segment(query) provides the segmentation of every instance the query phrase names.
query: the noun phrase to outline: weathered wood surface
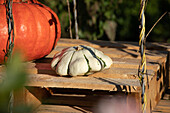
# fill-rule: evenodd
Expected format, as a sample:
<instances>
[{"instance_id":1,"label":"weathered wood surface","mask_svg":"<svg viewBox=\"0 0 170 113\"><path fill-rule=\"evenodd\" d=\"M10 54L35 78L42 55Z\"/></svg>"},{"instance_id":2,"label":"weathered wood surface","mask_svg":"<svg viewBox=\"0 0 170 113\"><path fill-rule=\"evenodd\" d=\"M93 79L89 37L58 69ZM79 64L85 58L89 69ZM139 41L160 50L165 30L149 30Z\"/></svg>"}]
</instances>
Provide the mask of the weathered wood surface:
<instances>
[{"instance_id":1,"label":"weathered wood surface","mask_svg":"<svg viewBox=\"0 0 170 113\"><path fill-rule=\"evenodd\" d=\"M115 42L99 41L91 41L91 42L80 40L61 39L58 43L56 47L46 58L38 60L29 63L29 67L28 69L31 74L30 77L29 75L31 82L27 85L32 86L52 87L73 88L80 88L85 89L90 88L93 90L99 90L97 89L103 90L118 91L116 87L119 86L121 87L122 91L126 91L122 88L129 89L130 87L130 90L125 90L128 91L136 92L140 91L140 84L138 78L138 68L140 61L140 53L136 51L138 51L138 46L134 43L125 43L121 42L119 43ZM83 76L71 78L72 77L61 77L55 74L55 71L51 70L50 63L54 54L60 51L64 48L72 46L76 46L78 45L86 45L97 48L97 49L102 51L107 55L111 57L113 61L113 64L110 69L105 70L88 76ZM155 76L157 72L161 71L161 66L166 64L167 60L167 52L164 51L148 50L146 51L148 75L149 82Z\"/></svg>"},{"instance_id":2,"label":"weathered wood surface","mask_svg":"<svg viewBox=\"0 0 170 113\"><path fill-rule=\"evenodd\" d=\"M92 113L90 109L89 111L90 108L86 107L88 108L84 107L83 108L75 106L70 106L56 105L41 105L38 109L33 112L34 113Z\"/></svg>"},{"instance_id":3,"label":"weathered wood surface","mask_svg":"<svg viewBox=\"0 0 170 113\"><path fill-rule=\"evenodd\" d=\"M137 93L140 97L141 91L141 87L139 82L138 73L138 68L140 61L140 54L138 51L138 46L134 43L125 43L123 42L119 43L103 42L97 41L89 42L81 40L61 39L58 44L56 48L45 58L30 63L28 69L30 73L33 73L29 76L31 81L27 86L41 87L60 88L87 89L92 90L117 91L133 93ZM50 63L54 54L60 51L64 48L72 46L76 46L78 45L87 45L95 48L102 51L107 55L111 57L113 61L113 64L110 69L105 70L88 76L68 77L61 77L55 74L55 71L51 70ZM147 63L148 78L148 82L149 88L146 82L147 108L147 112L150 112L156 105L160 99L165 89L166 81L168 74L167 64L168 58L168 52L160 49L158 45L154 44L154 47L148 45L149 50L146 51ZM56 100L53 98L51 99L46 99L49 101ZM60 104L64 101L59 100ZM157 48L160 50L152 50ZM166 49L169 50L169 45ZM72 102L77 103L73 101L73 99ZM137 99L140 100L140 98Z\"/></svg>"},{"instance_id":4,"label":"weathered wood surface","mask_svg":"<svg viewBox=\"0 0 170 113\"><path fill-rule=\"evenodd\" d=\"M41 74L35 75L37 74L33 74L29 76L30 81L28 82L27 86L47 87L60 88L73 88L84 89L99 90L116 91L136 92L140 92L140 85L138 79L130 79L108 78L84 77L76 77L72 78L62 77L58 77L49 75Z\"/></svg>"},{"instance_id":5,"label":"weathered wood surface","mask_svg":"<svg viewBox=\"0 0 170 113\"><path fill-rule=\"evenodd\" d=\"M78 95L78 93L71 96L70 91L69 94L65 95L64 94L60 95L57 93L56 95L56 93L42 104L35 112L42 113L42 112L45 113L51 112L68 113L72 112L77 113L91 113L95 111L97 112L94 113L98 113L97 111L99 111L104 108L105 112L108 113L108 111L113 110L118 111L116 110L120 110L119 108L120 106L124 109L121 109L125 111L119 112L120 113L124 113L128 110L131 110L136 111L132 113L139 113L139 99L138 95L133 94L129 95L122 94L120 93L111 93L109 94L103 93L103 95L92 95L91 93L87 95L81 94ZM80 93L82 93L81 90ZM50 103L52 104L49 104Z\"/></svg>"},{"instance_id":6,"label":"weathered wood surface","mask_svg":"<svg viewBox=\"0 0 170 113\"><path fill-rule=\"evenodd\" d=\"M117 42L113 41L98 41L100 40L94 41L81 40L77 40L75 41L74 39L70 40L71 39L66 39L63 38L59 40L61 41L56 45L59 46L68 46L68 44L71 46L81 45L82 44L90 46L96 48L101 48L99 47L106 48L117 48L132 49L139 49L139 46L137 42L132 42L116 41ZM168 43L146 43L146 48L149 49L157 50L161 50L165 51L166 50L170 51L170 44Z\"/></svg>"},{"instance_id":7,"label":"weathered wood surface","mask_svg":"<svg viewBox=\"0 0 170 113\"><path fill-rule=\"evenodd\" d=\"M21 106L19 105L25 106L23 105L27 106L31 106L31 107L33 110L38 108L41 104L41 100L37 99L33 93L29 93L31 92L26 88L24 87L18 91L15 91L13 95L14 95L14 106L19 106L17 105ZM39 91L35 90L34 93L39 93L39 97L40 96L43 97L45 97L43 91L42 93L42 90L40 94L39 92L40 90Z\"/></svg>"},{"instance_id":8,"label":"weathered wood surface","mask_svg":"<svg viewBox=\"0 0 170 113\"><path fill-rule=\"evenodd\" d=\"M94 41L78 40L79 41L65 39L61 39L57 46L57 47L62 46L68 46L69 43L70 46L83 45L83 44L96 48L115 48L119 50L123 51L126 53L127 53L126 50L135 50L135 51L139 50L139 46L137 42L127 42L121 41L113 42L115 41L110 42L106 41ZM164 51L168 52L168 59L167 59L169 63L168 64L170 65L170 43L159 43L153 42L155 43L146 43L146 49L149 50L157 50L155 51L159 50L159 52L156 54L161 54L159 53L160 51ZM170 76L167 84L169 84L170 87ZM168 67L168 71L169 69L170 70L170 67L169 65ZM134 56L136 55L132 54L130 55ZM138 55L139 59L140 59L139 53ZM149 59L147 56L147 60ZM170 75L170 71L169 72L169 76ZM123 56L123 57L127 57L126 56ZM127 56L128 57L129 57L131 56ZM117 56L116 54L115 56ZM124 50L125 48L125 51Z\"/></svg>"},{"instance_id":9,"label":"weathered wood surface","mask_svg":"<svg viewBox=\"0 0 170 113\"><path fill-rule=\"evenodd\" d=\"M152 110L152 113L170 113L170 86L169 88L165 93L163 97L159 102L156 107Z\"/></svg>"},{"instance_id":10,"label":"weathered wood surface","mask_svg":"<svg viewBox=\"0 0 170 113\"><path fill-rule=\"evenodd\" d=\"M107 95L107 92L123 92L137 95L136 101L138 101L138 105L140 105L141 86L139 81L138 74L138 68L140 61L140 54L138 51L138 44L134 42L118 42L96 41L90 41L67 39L60 39L56 47L51 53L44 58L30 62L24 63L28 66L26 70L29 72L29 81L26 85L26 89L24 95L22 96L23 93L18 93L21 94L21 98L28 98L22 101L26 103L32 103L37 107L44 102L55 104L57 104L56 106L50 105L41 105L38 113L49 108L53 111L55 107L59 109L62 108L68 109L68 111L76 111L69 107L69 105L74 106L79 104L85 107L82 111L80 110L83 113L86 107L77 101L82 100L82 98L76 98L83 95L77 95L79 94L68 96L67 94L57 94L55 97L51 96L56 90L46 90L49 89L62 89L62 91L68 89L77 90L77 92L87 95L84 91L91 90L90 95L98 95L102 93L98 93L104 91L103 95ZM54 55L55 54L60 51L64 48L72 46L76 46L79 45L85 45L90 46L102 51L107 55L111 57L113 61L111 68L100 72L98 72L88 76L68 77L63 77L56 75L54 70L51 69L50 64ZM147 105L147 112L149 113L156 105L160 99L165 89L165 87L168 82L169 67L168 63L169 59L168 55L168 51L170 51L170 46L167 44L152 43L147 45L146 55L147 61L147 67L148 81L144 84L146 85ZM90 105L90 98L85 98L86 101L81 101ZM1 72L5 66L0 65L0 70ZM70 97L71 100L69 102L63 99L69 99L65 97ZM34 99L36 101L27 101L30 99ZM68 106L59 106L62 105L68 104ZM92 96L91 98L98 98ZM67 95L67 96L62 97L63 95ZM20 97L16 96L16 101L18 97ZM71 92L74 94L76 92ZM68 113L63 111L61 112Z\"/></svg>"}]
</instances>

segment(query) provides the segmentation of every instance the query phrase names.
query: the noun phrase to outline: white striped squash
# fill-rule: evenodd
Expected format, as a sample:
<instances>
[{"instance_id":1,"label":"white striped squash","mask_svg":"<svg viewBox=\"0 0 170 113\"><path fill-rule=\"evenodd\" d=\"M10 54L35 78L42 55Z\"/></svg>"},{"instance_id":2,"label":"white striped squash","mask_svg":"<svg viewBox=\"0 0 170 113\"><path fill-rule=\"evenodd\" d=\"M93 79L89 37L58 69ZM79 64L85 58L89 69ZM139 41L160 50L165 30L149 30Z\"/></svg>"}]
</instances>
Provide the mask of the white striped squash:
<instances>
[{"instance_id":1,"label":"white striped squash","mask_svg":"<svg viewBox=\"0 0 170 113\"><path fill-rule=\"evenodd\" d=\"M110 67L112 63L112 62L111 58L103 54L104 53L100 51L91 47L82 45L78 45L80 46L76 46L63 49L63 50L55 55L51 63L52 70L53 69L54 69L58 75L65 76L69 75L71 76L84 75L88 75L96 72L101 71Z\"/></svg>"}]
</instances>

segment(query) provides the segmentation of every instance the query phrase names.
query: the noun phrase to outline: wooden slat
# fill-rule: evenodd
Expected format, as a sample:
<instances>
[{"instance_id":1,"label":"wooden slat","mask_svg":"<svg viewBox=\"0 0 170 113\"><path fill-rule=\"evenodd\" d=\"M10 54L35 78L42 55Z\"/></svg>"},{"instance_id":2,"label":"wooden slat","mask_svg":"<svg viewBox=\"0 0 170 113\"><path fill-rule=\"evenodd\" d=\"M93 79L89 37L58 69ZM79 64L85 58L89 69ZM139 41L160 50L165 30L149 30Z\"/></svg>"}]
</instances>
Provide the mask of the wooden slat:
<instances>
[{"instance_id":1,"label":"wooden slat","mask_svg":"<svg viewBox=\"0 0 170 113\"><path fill-rule=\"evenodd\" d=\"M86 103L89 107L93 103L86 101L91 97L94 102L93 98L92 93L87 100L83 100L83 92L81 95L75 94L70 96L71 101L65 100L65 97L69 97L70 94L52 94L52 92L44 91L44 89L72 89L81 90L88 91L86 90L94 91L98 91L113 92L111 91L120 92L125 92L130 94L135 93L138 95L138 100L140 101L141 90L141 86L139 82L138 73L138 67L140 63L140 54L138 51L138 43L134 42L119 42L97 41L74 40L68 39L60 39L55 49L48 55L44 58L31 62L24 63L28 66L26 70L31 74L28 77L30 81L26 84L28 92L32 94L26 98L39 99L35 102L27 100L23 100L29 103L33 102L39 104L39 101L43 103L61 104L70 103L73 107L73 103L77 105L85 106ZM55 71L52 70L50 66L51 61L55 53L56 53L67 47L81 45L87 45L95 48L102 51L107 55L111 57L113 61L113 65L109 69L98 72L88 76L68 77L61 77L55 74ZM147 49L151 50L146 50L147 64L147 69L149 81L148 80L149 88L146 81L147 108L148 113L155 107L157 103L160 99L165 89L166 81L168 73L168 67L167 62L170 58L170 56L167 60L168 54L169 49L170 51L170 46L165 44L152 43L147 45ZM61 109L68 108L68 112L74 110L65 106L55 106ZM49 106L42 105L41 110L46 112ZM5 68L0 64L0 73ZM32 90L28 88L36 87L40 90ZM168 105L164 104L160 105L161 109ZM78 102L79 98L84 103ZM51 112L55 111L54 107L51 108L53 109ZM50 97L49 95L45 95L46 93L50 93ZM36 95L40 93L42 92L42 95ZM23 99L19 99L17 100L21 100Z\"/></svg>"},{"instance_id":2,"label":"wooden slat","mask_svg":"<svg viewBox=\"0 0 170 113\"><path fill-rule=\"evenodd\" d=\"M99 47L108 48L119 48L134 49L139 49L139 45L138 42L132 42L116 41L117 42L113 41L99 41L101 40L93 41L79 40L71 39L61 38L58 43L57 45L60 46L68 46L66 45L70 44L70 46L75 46L79 44L80 45L84 44L95 48L101 48ZM146 45L147 49L160 50L165 50L170 51L170 44L168 43L155 43L151 42L153 43L146 43Z\"/></svg>"},{"instance_id":3,"label":"wooden slat","mask_svg":"<svg viewBox=\"0 0 170 113\"><path fill-rule=\"evenodd\" d=\"M138 69L140 63L140 59L137 59L133 60L135 59L121 58L112 58L113 64L111 66L115 68L125 68L134 69ZM52 58L47 58L49 59L42 59L38 60L35 62L29 63L28 68L34 68L36 65L37 69L38 67L47 68L47 67L50 68L50 64L52 60ZM161 64L163 61L160 59L156 60L148 59L147 62L147 69L151 70L155 70L154 71L159 69Z\"/></svg>"},{"instance_id":4,"label":"wooden slat","mask_svg":"<svg viewBox=\"0 0 170 113\"><path fill-rule=\"evenodd\" d=\"M72 96L72 95L70 96L66 95L68 96L59 95L55 95L57 96L53 96L45 99L47 100L43 101L43 103L47 104L51 104L55 105L53 104L62 105L70 105L83 106L91 108L97 105L97 101L102 97L90 95L88 96L83 96L85 97L77 95Z\"/></svg>"},{"instance_id":5,"label":"wooden slat","mask_svg":"<svg viewBox=\"0 0 170 113\"><path fill-rule=\"evenodd\" d=\"M58 77L42 74L31 74L33 75L29 75L29 80L30 80L27 85L28 86L46 87L65 88L78 88L83 89L100 90L117 91L137 92L140 91L140 84L138 79L121 79L103 78L85 77L75 77L71 78L63 77Z\"/></svg>"},{"instance_id":6,"label":"wooden slat","mask_svg":"<svg viewBox=\"0 0 170 113\"><path fill-rule=\"evenodd\" d=\"M118 67L118 68L113 66L109 69L104 70L100 72L95 73L87 76L91 77L97 77L112 78L127 79L138 79L138 72L137 68L135 69L136 68L129 68L127 67L132 65L129 65L125 68L124 69L122 65L122 67ZM56 75L55 71L51 69L50 64L48 63L37 63L34 65L36 66L28 69L26 69L30 72L28 73L37 74L45 74L54 75L55 77L55 74L57 78L59 76L57 75ZM149 78L153 78L151 77L153 76L155 71L153 70L148 70L148 71ZM133 66L135 67L135 66L137 67L138 65ZM159 67L154 67L157 68Z\"/></svg>"},{"instance_id":7,"label":"wooden slat","mask_svg":"<svg viewBox=\"0 0 170 113\"><path fill-rule=\"evenodd\" d=\"M121 49L113 48L112 48L96 48L99 50L103 52L110 57L117 58L131 58L140 59L141 57L140 58L140 53L136 51L138 50ZM154 51L148 50L147 49L146 54L147 59L153 59L157 60L161 58L163 58L167 56L167 52L163 51ZM70 47L72 46L68 45L66 46L57 46L50 54L45 57L49 58L53 58L54 55L58 52L65 48Z\"/></svg>"},{"instance_id":8,"label":"wooden slat","mask_svg":"<svg viewBox=\"0 0 170 113\"><path fill-rule=\"evenodd\" d=\"M164 96L163 99L161 99L155 108L154 108L152 113L157 113L155 112L162 113L170 113L170 98L166 98L169 97L170 97L170 86L167 91L166 91Z\"/></svg>"},{"instance_id":9,"label":"wooden slat","mask_svg":"<svg viewBox=\"0 0 170 113\"><path fill-rule=\"evenodd\" d=\"M166 106L170 108L170 100L160 100L158 106Z\"/></svg>"},{"instance_id":10,"label":"wooden slat","mask_svg":"<svg viewBox=\"0 0 170 113\"><path fill-rule=\"evenodd\" d=\"M34 63L32 63L33 67L30 68L30 70L34 70L38 69L39 70L35 71L36 77L39 76L43 76L41 80L41 78L35 78L35 75L30 75L33 77L32 80L36 80L36 82L32 81L29 85L30 86L44 87L63 88L89 89L94 90L118 91L133 92L137 92L140 96L140 86L139 81L137 75L138 71L137 73L138 66L140 62L140 55L137 51L137 48L127 48L129 49L123 48L99 48L101 47L95 45L91 47L95 47L99 50L103 51L104 53L112 58L114 64L112 65L110 69L97 73L88 76L82 77L69 78L56 76L54 71L51 70L49 62L51 62L53 56L56 52L60 51L64 48L68 47L72 45L72 43L65 43L65 42L60 45L60 43L58 44L59 46L55 48L55 50L51 52L51 54L46 57L46 61L41 60ZM146 91L148 100L148 105L152 104L151 109L155 106L158 101L164 90L164 86L160 86L160 84L164 83L163 80L163 74L162 76L159 74L165 73L163 69L167 60L167 52L159 51L155 51L151 50L153 51L147 51L147 65L148 73L150 74L149 79L149 84L150 86L148 90ZM81 44L89 45L89 42L81 42ZM75 41L74 46L80 44L80 42ZM148 106L147 108L149 112L150 107ZM160 76L160 79L157 78L157 76ZM53 100L55 99L49 99L51 100L49 101ZM45 76L49 76L49 78L47 77ZM136 82L132 82L136 80ZM153 94L155 95L151 95L151 93ZM50 75L45 75L48 74Z\"/></svg>"},{"instance_id":11,"label":"wooden slat","mask_svg":"<svg viewBox=\"0 0 170 113\"><path fill-rule=\"evenodd\" d=\"M154 110L157 111L161 111L161 113L169 113L170 111L170 107L164 106L156 106L158 107Z\"/></svg>"},{"instance_id":12,"label":"wooden slat","mask_svg":"<svg viewBox=\"0 0 170 113\"><path fill-rule=\"evenodd\" d=\"M70 112L78 112L74 110L76 109L81 113L92 112L96 111L96 113L97 113L105 108L106 108L105 111L107 113L107 110L110 109L118 110L120 106L123 108L124 112L128 110L134 111L132 112L137 113L139 113L139 95L134 94L128 95L127 95L123 93L115 93L111 95L107 95L107 94L102 96L94 95L85 95L84 97L72 96L58 96L48 99L47 98L48 103L43 103L42 108L41 106L35 111L41 111L41 112L45 110L45 109L52 112L52 110L56 112L59 110L61 111L59 112L67 113L69 108ZM51 104L48 102L51 102L52 106L48 105L50 106L46 107L46 104ZM70 107L73 108L75 109L70 109ZM134 112L135 110L137 112Z\"/></svg>"},{"instance_id":13,"label":"wooden slat","mask_svg":"<svg viewBox=\"0 0 170 113\"><path fill-rule=\"evenodd\" d=\"M67 45L73 46L82 45L86 45L99 49L102 47L102 49L105 48L103 49L107 48L107 49L111 48L115 48L121 50L127 53L128 53L130 52L128 52L124 51L124 49L126 50L127 49L135 51L139 50L139 47L138 42L129 42L119 41L115 42L115 41L110 42L106 41L98 41L100 40L94 41L79 40L77 41L78 40L66 39L62 38L58 43L57 49L59 47L69 46ZM170 44L168 43L163 43L150 42L146 43L146 48L149 50L153 50L151 51L156 50L157 52L164 51L165 51L169 53L169 57L168 60L170 66L170 64ZM122 58L131 58L135 56L140 59L139 55L133 54L130 53L129 55L126 55L121 57ZM167 80L168 84L168 82L170 87L170 76ZM152 59L154 58L152 55L152 58L148 56L147 55L147 61L148 59ZM109 56L111 57L114 55L112 55L108 53L105 53ZM48 57L52 57L54 55L52 55L53 53L48 56ZM116 55L113 57L116 57L121 58L119 57L121 56ZM170 67L169 65L169 71L170 69ZM170 71L169 72L169 76L170 75ZM158 52L157 55L159 54ZM130 54L131 54L131 57L130 55L129 57ZM56 53L55 51L54 53ZM150 53L149 51L148 53Z\"/></svg>"},{"instance_id":14,"label":"wooden slat","mask_svg":"<svg viewBox=\"0 0 170 113\"><path fill-rule=\"evenodd\" d=\"M101 79L101 78L108 79L112 78L121 79L137 79L138 81L137 72L138 64L139 60L127 59L123 59L113 58L113 63L115 60L115 62L110 69L90 75L88 76L91 77L95 77ZM35 63L30 63L32 64L32 68L31 65L29 70L33 71L32 73L38 74L36 73L43 74L48 74L56 77L56 80L58 77L61 78L63 77L56 76L55 73L51 68L49 62L52 61L48 59L48 62L44 61L46 63L40 63L43 62L41 59L40 62L33 64ZM151 60L153 61L149 60L147 65L153 70L148 70L148 74L151 75L149 81L154 75L156 73L154 72L159 70L161 64L157 63L162 61L157 61ZM80 88L80 87L76 87L80 85L78 84L73 84L73 80L69 81L69 78L65 78L67 79L63 79L63 83L71 84L73 85L68 88L74 87L72 88ZM94 86L89 85L87 81L88 87L91 87L93 89L98 89L98 85L97 87L93 85ZM74 77L75 81L80 81L79 77L75 78ZM84 89L87 87L82 86L84 87L80 86ZM63 87L69 87L64 85ZM85 77L83 78L87 78L89 77ZM49 87L51 86L49 85L48 85ZM101 86L100 89L102 89ZM129 68L130 67L132 68ZM66 80L68 81L65 81ZM61 83L60 84L61 86Z\"/></svg>"},{"instance_id":15,"label":"wooden slat","mask_svg":"<svg viewBox=\"0 0 170 113\"><path fill-rule=\"evenodd\" d=\"M170 87L168 87L165 92L163 99L164 100L170 100Z\"/></svg>"},{"instance_id":16,"label":"wooden slat","mask_svg":"<svg viewBox=\"0 0 170 113\"><path fill-rule=\"evenodd\" d=\"M139 47L138 42L129 42L119 41L115 42L115 41L110 42L106 41L98 41L100 40L94 41L78 40L79 41L72 39L67 39L63 38L58 42L58 46L56 47L63 46L69 46L67 45L73 46L82 45L86 45L96 48L110 48L125 49L139 50ZM170 66L170 63L170 44L168 43L164 43L148 42L150 43L146 43L146 48L150 50L165 51L169 53L169 56L168 61ZM169 77L168 81L169 83L169 87L170 85L170 77ZM170 76L170 71L169 71L169 74ZM147 59L149 59L148 56ZM169 69L170 70L170 68L169 66ZM50 55L49 57L51 57Z\"/></svg>"},{"instance_id":17,"label":"wooden slat","mask_svg":"<svg viewBox=\"0 0 170 113\"><path fill-rule=\"evenodd\" d=\"M89 75L89 77L93 77L100 78L98 77L102 78L104 77L105 78L112 78L127 79L139 79L138 76L138 70L136 69L120 68L109 68L111 69L103 70L102 72L91 74L93 75ZM148 75L149 81L152 77L153 75L154 77L154 71L152 70L148 70Z\"/></svg>"},{"instance_id":18,"label":"wooden slat","mask_svg":"<svg viewBox=\"0 0 170 113\"><path fill-rule=\"evenodd\" d=\"M89 76L97 77L112 78L118 78L129 79L133 79L138 78L137 76L138 72L137 71L140 60L139 59L135 59L134 61L134 59L122 58L112 58L113 62L113 64L111 68L112 69L105 70L99 73L95 73L95 74ZM35 73L46 74L50 74L55 75L55 72L51 70L50 63L51 61L44 63L39 62L41 63L31 64L33 65L38 69L37 71L34 67L29 69L31 70L32 72L30 73L34 73L37 74ZM146 61L149 63L147 63L148 69L148 74L153 76L155 71L156 71L160 68L161 62L166 62L161 59L165 59L166 61L166 58L162 58L158 60L150 60ZM40 61L42 61L41 59ZM149 70L150 69L152 70Z\"/></svg>"},{"instance_id":19,"label":"wooden slat","mask_svg":"<svg viewBox=\"0 0 170 113\"><path fill-rule=\"evenodd\" d=\"M41 101L36 98L33 94L29 92L29 90L24 87L19 90L13 92L15 93L13 94L14 98L14 103L13 103L15 108L15 106L20 106L22 105L23 106L31 106L31 109L35 110L37 108L41 105ZM39 95L44 95L43 91L42 93L39 93Z\"/></svg>"},{"instance_id":20,"label":"wooden slat","mask_svg":"<svg viewBox=\"0 0 170 113\"><path fill-rule=\"evenodd\" d=\"M33 113L92 113L92 112L91 108L85 107L71 106L56 105L42 105Z\"/></svg>"},{"instance_id":21,"label":"wooden slat","mask_svg":"<svg viewBox=\"0 0 170 113\"><path fill-rule=\"evenodd\" d=\"M157 73L157 76L159 76L159 78L156 78L156 76L154 77L153 78L150 82L146 92L148 93L147 96L147 98L150 98L146 101L148 102L147 106L151 108L152 111L153 109L157 104L161 98L163 94L164 90L165 92L166 80L167 76L168 76L166 71L168 71L164 68L166 68L166 64L164 64L161 66L161 70Z\"/></svg>"}]
</instances>

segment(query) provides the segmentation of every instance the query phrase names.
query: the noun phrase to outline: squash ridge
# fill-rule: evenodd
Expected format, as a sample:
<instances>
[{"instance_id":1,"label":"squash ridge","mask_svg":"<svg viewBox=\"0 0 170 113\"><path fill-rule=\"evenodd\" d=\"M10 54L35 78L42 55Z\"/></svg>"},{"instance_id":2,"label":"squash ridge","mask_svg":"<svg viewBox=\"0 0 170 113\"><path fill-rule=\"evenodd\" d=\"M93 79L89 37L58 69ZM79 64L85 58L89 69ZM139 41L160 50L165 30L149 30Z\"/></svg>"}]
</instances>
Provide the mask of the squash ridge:
<instances>
[{"instance_id":1,"label":"squash ridge","mask_svg":"<svg viewBox=\"0 0 170 113\"><path fill-rule=\"evenodd\" d=\"M88 67L88 71L83 75L86 75L90 72L92 68L90 66L89 61L84 53L84 57L87 62Z\"/></svg>"},{"instance_id":2,"label":"squash ridge","mask_svg":"<svg viewBox=\"0 0 170 113\"><path fill-rule=\"evenodd\" d=\"M93 52L93 50L91 50L91 48L89 48L87 46L84 46L84 45L79 45L90 52L94 58L96 58L99 62L101 66L101 68L100 71L104 69L104 67L106 67L106 63L101 58L96 55L95 52ZM103 61L103 64L102 64ZM104 64L104 66L103 65ZM95 49L94 49L95 50Z\"/></svg>"},{"instance_id":3,"label":"squash ridge","mask_svg":"<svg viewBox=\"0 0 170 113\"><path fill-rule=\"evenodd\" d=\"M76 51L74 51L68 64L67 74L69 75L70 71L70 64L72 60L73 56L74 55Z\"/></svg>"}]
</instances>

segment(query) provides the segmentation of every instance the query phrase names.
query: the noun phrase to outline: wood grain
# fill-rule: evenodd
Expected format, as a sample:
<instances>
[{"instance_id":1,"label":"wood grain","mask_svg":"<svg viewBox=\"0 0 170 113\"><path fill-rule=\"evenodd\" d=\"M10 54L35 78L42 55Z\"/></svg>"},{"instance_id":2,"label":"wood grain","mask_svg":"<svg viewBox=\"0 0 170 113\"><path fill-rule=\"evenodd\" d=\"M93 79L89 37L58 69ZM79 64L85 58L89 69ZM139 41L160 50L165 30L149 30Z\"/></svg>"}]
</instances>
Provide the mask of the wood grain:
<instances>
[{"instance_id":1,"label":"wood grain","mask_svg":"<svg viewBox=\"0 0 170 113\"><path fill-rule=\"evenodd\" d=\"M28 76L29 80L25 86L25 90L20 91L22 92L15 93L16 101L34 105L39 108L35 112L41 113L56 112L66 113L70 112L81 113L92 112L92 106L96 106L96 102L101 96L105 96L110 97L109 95L116 93L122 92L128 95L128 99L130 96L135 97L136 104L140 110L141 104L141 87L138 76L138 67L140 63L140 54L138 51L138 43L134 42L119 42L97 41L76 40L72 39L60 39L57 45L51 53L44 58L29 62L24 63L27 67L25 70L29 72ZM54 55L58 52L67 47L74 46L78 45L85 45L93 47L101 51L112 58L113 62L112 66L108 69L87 76L69 77L63 77L56 75L55 71L51 69L50 64ZM170 57L169 58L170 50L170 44L160 43L149 43L146 45L147 69L147 78L145 75L145 81L147 100L147 112L150 113L151 109L154 112L159 112L160 109L163 112L169 112L169 102L163 100L159 101L164 93L166 86L170 80L168 77L169 73ZM0 65L0 74L3 75L2 71L5 69L3 65ZM157 108L155 109L153 108L157 105ZM165 97L169 99L169 96Z\"/></svg>"}]
</instances>

